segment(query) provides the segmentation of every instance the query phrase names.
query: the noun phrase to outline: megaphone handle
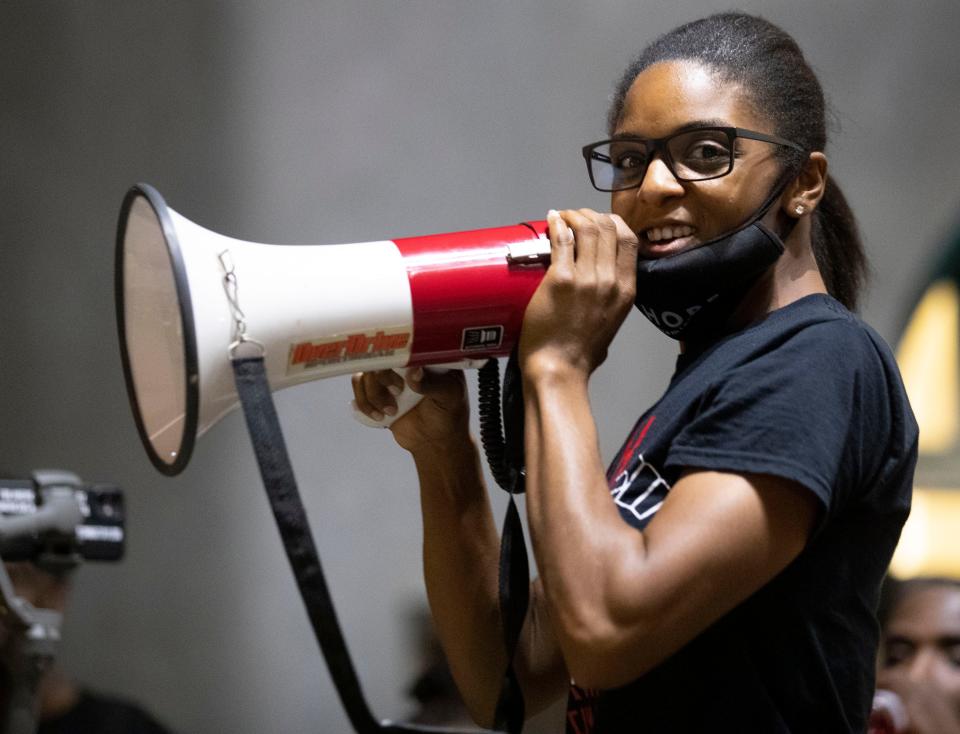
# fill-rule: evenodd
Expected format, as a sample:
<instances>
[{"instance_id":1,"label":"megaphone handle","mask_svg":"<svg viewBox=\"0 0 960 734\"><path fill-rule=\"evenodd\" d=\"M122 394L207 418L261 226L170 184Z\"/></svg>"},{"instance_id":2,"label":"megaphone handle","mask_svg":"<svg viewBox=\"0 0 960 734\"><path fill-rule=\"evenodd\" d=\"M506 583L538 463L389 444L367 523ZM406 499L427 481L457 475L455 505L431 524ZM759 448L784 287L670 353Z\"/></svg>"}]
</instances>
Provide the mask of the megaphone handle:
<instances>
[{"instance_id":1,"label":"megaphone handle","mask_svg":"<svg viewBox=\"0 0 960 734\"><path fill-rule=\"evenodd\" d=\"M359 410L353 405L353 416L360 423L369 427L382 428L387 428L395 421L410 411L422 400L423 396L411 390L404 379L404 386L402 392L395 398L397 405L397 413L392 416L386 415L378 421L371 418ZM432 366L425 369L438 373L446 372L450 368L443 366ZM402 377L406 376L399 370L393 370Z\"/></svg>"}]
</instances>

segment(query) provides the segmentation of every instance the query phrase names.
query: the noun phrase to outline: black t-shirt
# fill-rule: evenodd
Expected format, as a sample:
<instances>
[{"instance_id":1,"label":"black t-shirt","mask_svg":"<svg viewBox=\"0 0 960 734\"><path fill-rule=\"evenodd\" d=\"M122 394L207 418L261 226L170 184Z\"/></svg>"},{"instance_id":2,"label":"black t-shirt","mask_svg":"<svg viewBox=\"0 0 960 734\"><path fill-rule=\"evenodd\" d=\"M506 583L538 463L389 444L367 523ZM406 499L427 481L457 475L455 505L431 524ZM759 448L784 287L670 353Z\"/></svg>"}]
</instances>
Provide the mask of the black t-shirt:
<instances>
[{"instance_id":1,"label":"black t-shirt","mask_svg":"<svg viewBox=\"0 0 960 734\"><path fill-rule=\"evenodd\" d=\"M813 493L823 508L806 548L782 573L664 662L634 682L616 690L588 691L572 686L568 701L567 734L638 732L864 732L873 689L878 627L875 617L879 588L909 509L918 432L890 349L877 334L829 296L813 294L772 313L764 320L696 352L682 355L665 395L641 417L607 472L612 496L626 522L640 529L645 527L685 468L769 474L795 481Z\"/></svg>"},{"instance_id":2,"label":"black t-shirt","mask_svg":"<svg viewBox=\"0 0 960 734\"><path fill-rule=\"evenodd\" d=\"M158 723L147 713L132 703L83 691L76 705L60 717L39 723L37 734L168 734L167 730Z\"/></svg>"}]
</instances>

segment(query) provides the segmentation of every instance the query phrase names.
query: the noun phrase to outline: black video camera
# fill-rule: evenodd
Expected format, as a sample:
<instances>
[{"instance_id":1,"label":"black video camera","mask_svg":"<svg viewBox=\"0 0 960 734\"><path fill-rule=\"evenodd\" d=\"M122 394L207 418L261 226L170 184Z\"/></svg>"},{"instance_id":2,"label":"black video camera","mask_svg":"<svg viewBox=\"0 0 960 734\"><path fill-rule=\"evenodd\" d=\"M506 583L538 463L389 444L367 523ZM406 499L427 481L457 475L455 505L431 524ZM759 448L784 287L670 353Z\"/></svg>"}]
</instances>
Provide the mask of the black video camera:
<instances>
[{"instance_id":1,"label":"black video camera","mask_svg":"<svg viewBox=\"0 0 960 734\"><path fill-rule=\"evenodd\" d=\"M73 473L57 470L38 470L28 479L0 479L0 556L5 561L32 561L55 558L76 558L93 561L119 561L123 557L125 542L124 507L122 491L115 485L100 483L84 483ZM39 521L52 513L56 515L52 520ZM55 508L66 507L65 513Z\"/></svg>"}]
</instances>

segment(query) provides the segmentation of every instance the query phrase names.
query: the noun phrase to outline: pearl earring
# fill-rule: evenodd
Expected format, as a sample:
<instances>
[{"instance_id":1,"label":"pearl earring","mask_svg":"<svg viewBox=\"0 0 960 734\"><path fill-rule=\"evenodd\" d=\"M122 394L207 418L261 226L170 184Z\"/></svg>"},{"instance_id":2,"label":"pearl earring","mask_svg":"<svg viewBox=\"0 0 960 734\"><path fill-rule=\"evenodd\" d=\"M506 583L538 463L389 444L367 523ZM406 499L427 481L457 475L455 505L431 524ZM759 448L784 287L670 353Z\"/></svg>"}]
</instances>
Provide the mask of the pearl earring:
<instances>
[{"instance_id":1,"label":"pearl earring","mask_svg":"<svg viewBox=\"0 0 960 734\"><path fill-rule=\"evenodd\" d=\"M804 212L804 206L799 204L798 204L795 209L797 215L802 215Z\"/></svg>"}]
</instances>

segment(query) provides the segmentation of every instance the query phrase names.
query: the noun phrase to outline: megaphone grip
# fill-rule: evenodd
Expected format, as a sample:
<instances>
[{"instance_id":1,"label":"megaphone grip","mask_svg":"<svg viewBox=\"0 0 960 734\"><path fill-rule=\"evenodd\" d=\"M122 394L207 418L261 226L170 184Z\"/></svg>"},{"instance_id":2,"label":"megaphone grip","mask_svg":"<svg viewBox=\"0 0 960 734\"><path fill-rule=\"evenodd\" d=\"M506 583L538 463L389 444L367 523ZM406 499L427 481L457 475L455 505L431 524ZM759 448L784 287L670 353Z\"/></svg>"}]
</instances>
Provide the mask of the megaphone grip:
<instances>
[{"instance_id":1,"label":"megaphone grip","mask_svg":"<svg viewBox=\"0 0 960 734\"><path fill-rule=\"evenodd\" d=\"M394 422L414 408L424 398L421 394L414 392L404 380L404 386L402 392L395 397L397 405L397 412L394 416L386 415L379 421L374 419L357 409L356 404L352 403L353 414L355 419L365 426L377 428L387 428ZM442 367L425 368L438 372L446 372L448 368ZM393 371L405 378L405 374L397 370Z\"/></svg>"}]
</instances>

